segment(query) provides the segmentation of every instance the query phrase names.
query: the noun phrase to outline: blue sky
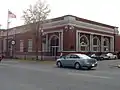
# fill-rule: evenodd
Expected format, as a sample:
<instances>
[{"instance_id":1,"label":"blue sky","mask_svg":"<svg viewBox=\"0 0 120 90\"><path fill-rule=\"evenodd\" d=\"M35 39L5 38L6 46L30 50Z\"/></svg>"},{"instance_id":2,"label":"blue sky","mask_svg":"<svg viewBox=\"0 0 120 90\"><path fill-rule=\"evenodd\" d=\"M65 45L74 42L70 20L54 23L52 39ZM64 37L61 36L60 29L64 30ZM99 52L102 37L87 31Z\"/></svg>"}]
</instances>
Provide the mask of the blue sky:
<instances>
[{"instance_id":1,"label":"blue sky","mask_svg":"<svg viewBox=\"0 0 120 90\"><path fill-rule=\"evenodd\" d=\"M120 27L120 4L119 6L120 1L118 0L46 0L46 1L50 6L51 12L48 18L52 18L56 17L70 14L73 15L83 18L85 18L91 20L97 21L103 23L115 26ZM17 18L15 19L11 19L11 22L10 27L14 27L17 26L22 25L24 21L23 21L21 17L23 14L23 10L27 9L29 5L29 4L33 4L38 0L2 0L0 4L0 13L1 11L0 18L0 24L2 25L1 28L6 28L7 18L7 10L10 9L15 15L16 13Z\"/></svg>"}]
</instances>

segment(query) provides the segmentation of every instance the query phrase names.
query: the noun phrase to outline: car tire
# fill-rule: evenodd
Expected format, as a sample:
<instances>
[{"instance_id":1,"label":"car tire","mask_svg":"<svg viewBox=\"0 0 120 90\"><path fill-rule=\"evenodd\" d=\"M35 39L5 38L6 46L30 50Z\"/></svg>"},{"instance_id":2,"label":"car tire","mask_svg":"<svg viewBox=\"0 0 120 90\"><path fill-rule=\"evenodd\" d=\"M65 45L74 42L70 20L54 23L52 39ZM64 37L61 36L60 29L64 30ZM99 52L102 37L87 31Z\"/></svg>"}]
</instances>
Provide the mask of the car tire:
<instances>
[{"instance_id":1,"label":"car tire","mask_svg":"<svg viewBox=\"0 0 120 90\"><path fill-rule=\"evenodd\" d=\"M59 61L56 63L57 67L61 68L62 67L62 63Z\"/></svg>"},{"instance_id":2,"label":"car tire","mask_svg":"<svg viewBox=\"0 0 120 90\"><path fill-rule=\"evenodd\" d=\"M101 61L105 60L104 59L103 56L100 60Z\"/></svg>"},{"instance_id":3,"label":"car tire","mask_svg":"<svg viewBox=\"0 0 120 90\"><path fill-rule=\"evenodd\" d=\"M80 70L81 66L79 63L75 63L74 68L78 70L79 68Z\"/></svg>"},{"instance_id":4,"label":"car tire","mask_svg":"<svg viewBox=\"0 0 120 90\"><path fill-rule=\"evenodd\" d=\"M117 58L118 57L113 58L116 60Z\"/></svg>"}]
</instances>

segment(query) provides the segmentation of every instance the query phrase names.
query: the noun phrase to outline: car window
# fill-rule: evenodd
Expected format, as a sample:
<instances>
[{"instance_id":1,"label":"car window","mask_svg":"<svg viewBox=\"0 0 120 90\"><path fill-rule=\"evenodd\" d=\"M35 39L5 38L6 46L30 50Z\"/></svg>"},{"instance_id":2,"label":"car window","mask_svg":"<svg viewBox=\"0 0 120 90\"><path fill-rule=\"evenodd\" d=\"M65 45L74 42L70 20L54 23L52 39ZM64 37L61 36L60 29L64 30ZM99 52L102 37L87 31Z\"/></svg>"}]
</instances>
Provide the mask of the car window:
<instances>
[{"instance_id":1,"label":"car window","mask_svg":"<svg viewBox=\"0 0 120 90\"><path fill-rule=\"evenodd\" d=\"M102 54L101 56L108 56L106 54Z\"/></svg>"},{"instance_id":2,"label":"car window","mask_svg":"<svg viewBox=\"0 0 120 90\"><path fill-rule=\"evenodd\" d=\"M80 58L83 59L91 59L89 56L85 55L81 55Z\"/></svg>"},{"instance_id":3,"label":"car window","mask_svg":"<svg viewBox=\"0 0 120 90\"><path fill-rule=\"evenodd\" d=\"M75 55L71 55L70 58L81 58L79 56Z\"/></svg>"},{"instance_id":4,"label":"car window","mask_svg":"<svg viewBox=\"0 0 120 90\"><path fill-rule=\"evenodd\" d=\"M65 58L65 56L60 56L60 58Z\"/></svg>"},{"instance_id":5,"label":"car window","mask_svg":"<svg viewBox=\"0 0 120 90\"><path fill-rule=\"evenodd\" d=\"M69 54L70 55L66 55L66 58L70 58L71 55Z\"/></svg>"}]
</instances>

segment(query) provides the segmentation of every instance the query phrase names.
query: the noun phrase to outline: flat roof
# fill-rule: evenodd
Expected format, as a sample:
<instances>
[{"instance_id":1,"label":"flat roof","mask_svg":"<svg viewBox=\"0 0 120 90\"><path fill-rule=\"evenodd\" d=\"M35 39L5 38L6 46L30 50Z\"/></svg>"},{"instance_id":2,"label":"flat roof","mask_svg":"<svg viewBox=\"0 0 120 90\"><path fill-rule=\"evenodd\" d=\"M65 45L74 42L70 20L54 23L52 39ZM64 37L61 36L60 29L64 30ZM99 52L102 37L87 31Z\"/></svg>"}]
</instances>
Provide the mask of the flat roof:
<instances>
[{"instance_id":1,"label":"flat roof","mask_svg":"<svg viewBox=\"0 0 120 90\"><path fill-rule=\"evenodd\" d=\"M94 24L106 27L111 28L118 28L118 27L106 24L99 22L90 20L83 18L78 17L73 15L65 15L64 17L68 16L75 17L77 19L75 20L82 21L88 23Z\"/></svg>"}]
</instances>

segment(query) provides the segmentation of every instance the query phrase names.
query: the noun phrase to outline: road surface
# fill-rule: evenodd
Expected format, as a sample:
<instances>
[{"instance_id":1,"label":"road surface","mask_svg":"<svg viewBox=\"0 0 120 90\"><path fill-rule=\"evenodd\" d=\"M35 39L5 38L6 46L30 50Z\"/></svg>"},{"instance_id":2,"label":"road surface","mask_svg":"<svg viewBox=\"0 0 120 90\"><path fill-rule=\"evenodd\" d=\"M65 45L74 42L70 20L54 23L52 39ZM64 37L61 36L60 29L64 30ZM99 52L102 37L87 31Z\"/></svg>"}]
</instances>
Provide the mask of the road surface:
<instances>
[{"instance_id":1,"label":"road surface","mask_svg":"<svg viewBox=\"0 0 120 90\"><path fill-rule=\"evenodd\" d=\"M55 65L51 64L44 64L29 62L23 62L13 61L9 60L11 61L4 61L1 63L0 64L0 90L120 90L120 69L115 67L111 67L111 65L114 65L120 63L120 61L119 60L113 61L102 61L98 62L99 64L97 68L92 70L77 70L65 68L56 68Z\"/></svg>"}]
</instances>

